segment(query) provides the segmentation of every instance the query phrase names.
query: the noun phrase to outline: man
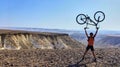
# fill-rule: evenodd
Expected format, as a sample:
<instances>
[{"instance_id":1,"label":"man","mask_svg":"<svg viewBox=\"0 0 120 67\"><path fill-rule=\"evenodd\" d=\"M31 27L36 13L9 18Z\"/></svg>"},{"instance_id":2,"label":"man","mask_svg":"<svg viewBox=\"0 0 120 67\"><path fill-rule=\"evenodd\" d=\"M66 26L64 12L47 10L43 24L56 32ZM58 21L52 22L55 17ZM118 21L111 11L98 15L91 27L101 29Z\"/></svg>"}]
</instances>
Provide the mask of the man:
<instances>
[{"instance_id":1,"label":"man","mask_svg":"<svg viewBox=\"0 0 120 67\"><path fill-rule=\"evenodd\" d=\"M96 62L96 56L94 52L94 38L95 38L99 28L97 27L96 26L96 31L94 35L92 32L89 34L89 37L87 31L86 32L87 27L84 28L85 32L85 33L88 39L88 44L86 48L86 50L83 56L82 60L83 60L85 56L89 49L91 49L92 53L94 57L94 61Z\"/></svg>"}]
</instances>

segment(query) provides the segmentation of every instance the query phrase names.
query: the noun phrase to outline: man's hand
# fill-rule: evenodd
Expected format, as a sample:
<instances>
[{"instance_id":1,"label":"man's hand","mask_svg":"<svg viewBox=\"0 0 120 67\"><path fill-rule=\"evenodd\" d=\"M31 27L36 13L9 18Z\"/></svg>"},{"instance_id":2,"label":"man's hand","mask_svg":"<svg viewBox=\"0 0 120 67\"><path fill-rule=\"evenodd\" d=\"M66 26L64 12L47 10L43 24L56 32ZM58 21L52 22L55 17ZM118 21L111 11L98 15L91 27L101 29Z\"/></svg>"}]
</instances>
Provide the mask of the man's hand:
<instances>
[{"instance_id":1,"label":"man's hand","mask_svg":"<svg viewBox=\"0 0 120 67\"><path fill-rule=\"evenodd\" d=\"M96 27L97 31L99 28L100 27Z\"/></svg>"},{"instance_id":2,"label":"man's hand","mask_svg":"<svg viewBox=\"0 0 120 67\"><path fill-rule=\"evenodd\" d=\"M83 28L86 29L87 29L87 27Z\"/></svg>"},{"instance_id":3,"label":"man's hand","mask_svg":"<svg viewBox=\"0 0 120 67\"><path fill-rule=\"evenodd\" d=\"M84 28L87 38L88 36L88 34L86 29L88 28L86 27Z\"/></svg>"},{"instance_id":4,"label":"man's hand","mask_svg":"<svg viewBox=\"0 0 120 67\"><path fill-rule=\"evenodd\" d=\"M98 31L99 27L96 27L96 31L94 35L95 38Z\"/></svg>"}]
</instances>

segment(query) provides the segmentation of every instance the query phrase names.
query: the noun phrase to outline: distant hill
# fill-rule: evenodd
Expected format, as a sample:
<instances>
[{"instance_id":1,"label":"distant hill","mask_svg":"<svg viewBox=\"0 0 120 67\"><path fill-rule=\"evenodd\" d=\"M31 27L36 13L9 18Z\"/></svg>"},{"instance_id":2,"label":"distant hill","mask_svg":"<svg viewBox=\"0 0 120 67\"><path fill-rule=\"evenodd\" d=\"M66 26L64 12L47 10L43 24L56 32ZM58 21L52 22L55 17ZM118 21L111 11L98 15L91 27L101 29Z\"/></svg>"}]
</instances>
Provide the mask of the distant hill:
<instances>
[{"instance_id":1,"label":"distant hill","mask_svg":"<svg viewBox=\"0 0 120 67\"><path fill-rule=\"evenodd\" d=\"M101 47L99 48L104 47L120 47L120 36L118 36L118 34L113 35L115 36L111 35L97 35L97 37L95 39L95 46L97 47ZM85 34L81 34L75 33L70 36L80 42L82 42L82 43L87 45L87 36L86 38Z\"/></svg>"},{"instance_id":2,"label":"distant hill","mask_svg":"<svg viewBox=\"0 0 120 67\"><path fill-rule=\"evenodd\" d=\"M99 40L98 40L96 44L101 46L108 47L120 47L120 35L108 35L104 37Z\"/></svg>"},{"instance_id":3,"label":"distant hill","mask_svg":"<svg viewBox=\"0 0 120 67\"><path fill-rule=\"evenodd\" d=\"M103 32L99 31L95 39L95 46L98 47L120 47L120 32L118 31L105 31ZM75 32L76 33L70 34L70 36L80 42L82 42L82 43L87 45L87 38L85 34L86 33L81 32L83 33L79 33Z\"/></svg>"},{"instance_id":4,"label":"distant hill","mask_svg":"<svg viewBox=\"0 0 120 67\"><path fill-rule=\"evenodd\" d=\"M28 31L39 32L47 32L60 33L64 33L71 34L77 32L78 34L79 31L70 30L58 29L51 29L39 28L32 28L20 27L3 27L5 28L0 28L3 29L16 30Z\"/></svg>"}]
</instances>

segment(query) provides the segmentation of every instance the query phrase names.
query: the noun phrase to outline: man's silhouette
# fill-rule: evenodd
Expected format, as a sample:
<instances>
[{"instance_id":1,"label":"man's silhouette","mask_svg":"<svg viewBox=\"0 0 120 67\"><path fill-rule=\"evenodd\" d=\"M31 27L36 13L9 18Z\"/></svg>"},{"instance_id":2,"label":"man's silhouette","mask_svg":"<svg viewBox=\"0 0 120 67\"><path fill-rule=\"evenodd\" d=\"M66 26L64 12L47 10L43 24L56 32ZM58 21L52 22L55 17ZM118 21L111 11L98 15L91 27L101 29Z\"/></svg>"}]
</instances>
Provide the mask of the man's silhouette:
<instances>
[{"instance_id":1,"label":"man's silhouette","mask_svg":"<svg viewBox=\"0 0 120 67\"><path fill-rule=\"evenodd\" d=\"M96 62L96 56L94 52L94 38L95 38L99 28L97 27L96 26L96 31L94 35L92 32L89 34L89 37L87 31L86 32L87 27L84 28L85 32L85 33L88 39L88 44L86 48L85 52L82 59L83 60L85 56L89 49L91 49L92 53L94 57L94 61Z\"/></svg>"}]
</instances>

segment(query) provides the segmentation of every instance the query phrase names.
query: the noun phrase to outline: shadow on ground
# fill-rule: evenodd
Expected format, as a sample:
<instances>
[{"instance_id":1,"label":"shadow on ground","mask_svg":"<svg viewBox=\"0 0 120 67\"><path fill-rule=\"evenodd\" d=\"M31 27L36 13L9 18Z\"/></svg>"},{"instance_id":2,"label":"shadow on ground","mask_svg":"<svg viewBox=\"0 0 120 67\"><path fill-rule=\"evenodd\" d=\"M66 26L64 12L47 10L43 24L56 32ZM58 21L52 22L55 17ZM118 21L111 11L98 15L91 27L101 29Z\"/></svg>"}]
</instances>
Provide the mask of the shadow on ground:
<instances>
[{"instance_id":1,"label":"shadow on ground","mask_svg":"<svg viewBox=\"0 0 120 67\"><path fill-rule=\"evenodd\" d=\"M68 67L87 67L87 63L88 64L96 63L95 66L96 67L97 65L97 63L95 62L91 61L84 63L80 63L84 60L81 60L77 62L78 63L68 65Z\"/></svg>"}]
</instances>

